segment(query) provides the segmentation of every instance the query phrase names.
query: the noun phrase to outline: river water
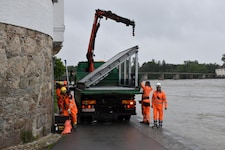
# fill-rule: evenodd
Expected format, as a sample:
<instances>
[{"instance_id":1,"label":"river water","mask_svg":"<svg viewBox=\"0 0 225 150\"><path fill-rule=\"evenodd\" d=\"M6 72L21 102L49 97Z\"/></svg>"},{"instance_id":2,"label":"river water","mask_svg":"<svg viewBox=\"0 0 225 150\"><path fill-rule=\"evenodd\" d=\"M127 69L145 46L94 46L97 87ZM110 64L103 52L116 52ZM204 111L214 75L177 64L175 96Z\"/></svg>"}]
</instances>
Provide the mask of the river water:
<instances>
[{"instance_id":1,"label":"river water","mask_svg":"<svg viewBox=\"0 0 225 150\"><path fill-rule=\"evenodd\" d=\"M162 85L162 90L164 90L166 94L168 103L168 108L164 114L164 119L163 128L170 131L170 132L180 136L180 137L205 149L212 150L221 150L225 149L225 79L194 79L190 80L149 80L152 86L155 90L155 84L159 81ZM137 105L137 113L138 117L142 117L139 103ZM151 109L151 122L153 122L153 114ZM137 95L136 99L140 99L140 95Z\"/></svg>"}]
</instances>

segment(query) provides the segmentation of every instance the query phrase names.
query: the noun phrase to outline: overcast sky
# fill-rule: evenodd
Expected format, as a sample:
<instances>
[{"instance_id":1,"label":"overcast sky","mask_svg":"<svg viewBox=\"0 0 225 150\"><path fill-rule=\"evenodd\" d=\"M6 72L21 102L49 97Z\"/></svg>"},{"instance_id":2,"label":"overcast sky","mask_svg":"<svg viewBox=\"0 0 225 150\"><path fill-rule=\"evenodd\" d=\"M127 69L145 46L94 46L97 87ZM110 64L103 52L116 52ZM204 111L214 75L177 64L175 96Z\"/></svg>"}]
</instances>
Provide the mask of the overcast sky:
<instances>
[{"instance_id":1,"label":"overcast sky","mask_svg":"<svg viewBox=\"0 0 225 150\"><path fill-rule=\"evenodd\" d=\"M67 60L67 64L75 66L80 61L86 61L86 55L94 17L95 9L109 10L118 15L135 21L136 25L134 38L132 35L132 27L124 25L123 23L118 23L110 19L106 20L102 18L101 25L98 31L95 43L95 55L94 59L97 61L102 60L107 61L107 60L121 51L137 45L139 46L139 61L140 65L153 59L157 61L166 61L166 63L177 64L183 64L183 62L189 60L193 61L196 60L200 63L215 63L222 65L221 57L225 52L225 0L79 0L64 0L65 25L65 29L63 47L59 53L55 56L62 59L62 61Z\"/></svg>"}]
</instances>

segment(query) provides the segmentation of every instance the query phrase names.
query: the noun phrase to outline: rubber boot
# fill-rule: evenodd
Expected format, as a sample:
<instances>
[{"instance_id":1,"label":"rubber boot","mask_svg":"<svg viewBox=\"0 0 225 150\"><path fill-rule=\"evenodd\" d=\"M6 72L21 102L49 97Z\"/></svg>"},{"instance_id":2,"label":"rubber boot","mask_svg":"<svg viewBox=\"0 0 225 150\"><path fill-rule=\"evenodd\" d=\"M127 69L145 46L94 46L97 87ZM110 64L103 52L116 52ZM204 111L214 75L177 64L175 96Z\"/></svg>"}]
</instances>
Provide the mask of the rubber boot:
<instances>
[{"instance_id":1,"label":"rubber boot","mask_svg":"<svg viewBox=\"0 0 225 150\"><path fill-rule=\"evenodd\" d=\"M140 121L141 124L142 122L142 124L146 122L142 121Z\"/></svg>"},{"instance_id":2,"label":"rubber boot","mask_svg":"<svg viewBox=\"0 0 225 150\"><path fill-rule=\"evenodd\" d=\"M157 122L158 121L154 120L154 126L153 124L152 128L157 128Z\"/></svg>"},{"instance_id":3,"label":"rubber boot","mask_svg":"<svg viewBox=\"0 0 225 150\"><path fill-rule=\"evenodd\" d=\"M76 129L77 127L77 122L74 122L73 125L73 129Z\"/></svg>"},{"instance_id":4,"label":"rubber boot","mask_svg":"<svg viewBox=\"0 0 225 150\"><path fill-rule=\"evenodd\" d=\"M159 128L162 128L163 121L159 120Z\"/></svg>"}]
</instances>

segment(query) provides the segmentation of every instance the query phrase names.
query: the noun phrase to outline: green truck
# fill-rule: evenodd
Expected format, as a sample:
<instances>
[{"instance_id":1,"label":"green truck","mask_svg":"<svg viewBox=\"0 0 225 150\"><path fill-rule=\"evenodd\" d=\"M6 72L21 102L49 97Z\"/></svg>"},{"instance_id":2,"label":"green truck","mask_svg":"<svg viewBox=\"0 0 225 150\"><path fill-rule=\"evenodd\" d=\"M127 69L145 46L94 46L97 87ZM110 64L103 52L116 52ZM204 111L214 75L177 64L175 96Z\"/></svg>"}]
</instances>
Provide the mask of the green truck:
<instances>
[{"instance_id":1,"label":"green truck","mask_svg":"<svg viewBox=\"0 0 225 150\"><path fill-rule=\"evenodd\" d=\"M140 89L138 85L138 61L137 57L138 51L138 45L133 47L119 53L106 62L95 62L94 65L95 69L92 73L88 71L88 62L79 62L77 67L75 89L75 97L78 109L78 115L80 122L91 122L94 120L106 120L111 119L126 120L130 120L131 115L136 115L136 105L135 94L141 94Z\"/></svg>"},{"instance_id":2,"label":"green truck","mask_svg":"<svg viewBox=\"0 0 225 150\"><path fill-rule=\"evenodd\" d=\"M75 85L74 89L75 97L78 109L78 117L81 122L90 122L95 119L102 120L110 119L114 118L121 120L129 120L131 116L136 114L136 106L135 95L140 93L138 85L138 46L135 46L120 52L106 62L95 62L93 58L94 56L94 48L96 35L98 30L100 26L100 19L105 18L106 20L111 19L118 23L122 23L133 28L132 32L134 37L135 22L129 19L119 16L112 12L103 10L97 9L94 16L94 20L90 37L87 54L86 53L87 61L85 62L80 62L77 68Z\"/></svg>"}]
</instances>

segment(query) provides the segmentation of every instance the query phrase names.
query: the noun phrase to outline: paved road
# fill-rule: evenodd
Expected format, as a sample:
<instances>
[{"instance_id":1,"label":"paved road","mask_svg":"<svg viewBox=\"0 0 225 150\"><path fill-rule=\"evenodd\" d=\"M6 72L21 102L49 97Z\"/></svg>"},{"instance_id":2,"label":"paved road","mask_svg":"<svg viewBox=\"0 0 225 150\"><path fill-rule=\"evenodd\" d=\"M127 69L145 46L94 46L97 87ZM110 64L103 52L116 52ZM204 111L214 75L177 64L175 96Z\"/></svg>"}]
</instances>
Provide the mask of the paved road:
<instances>
[{"instance_id":1,"label":"paved road","mask_svg":"<svg viewBox=\"0 0 225 150\"><path fill-rule=\"evenodd\" d=\"M140 124L139 122L141 119L136 116L132 116L130 122L119 122L113 121L115 122L96 123L91 125L78 125L78 128L71 133L73 134L64 135L52 149L53 150L167 150L165 149L174 150L204 150L197 145L171 132L164 128L160 129L154 129L144 124Z\"/></svg>"},{"instance_id":2,"label":"paved road","mask_svg":"<svg viewBox=\"0 0 225 150\"><path fill-rule=\"evenodd\" d=\"M142 132L133 126L131 122L106 122L104 123L98 123L90 125L79 125L77 129L70 134L63 136L63 138L54 146L52 150L108 150L165 150L166 148L157 142L152 138L146 134ZM147 128L147 125L143 125L144 127L146 126Z\"/></svg>"}]
</instances>

